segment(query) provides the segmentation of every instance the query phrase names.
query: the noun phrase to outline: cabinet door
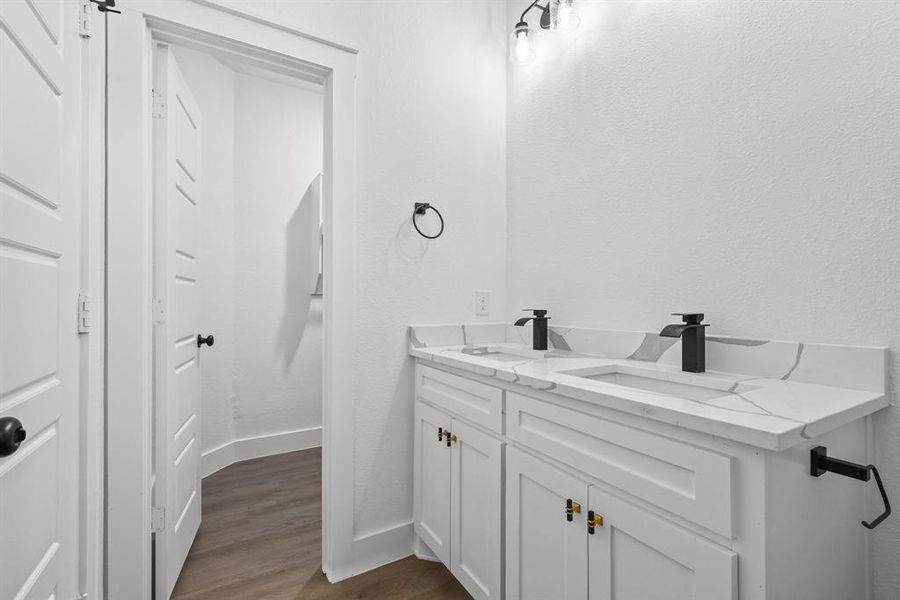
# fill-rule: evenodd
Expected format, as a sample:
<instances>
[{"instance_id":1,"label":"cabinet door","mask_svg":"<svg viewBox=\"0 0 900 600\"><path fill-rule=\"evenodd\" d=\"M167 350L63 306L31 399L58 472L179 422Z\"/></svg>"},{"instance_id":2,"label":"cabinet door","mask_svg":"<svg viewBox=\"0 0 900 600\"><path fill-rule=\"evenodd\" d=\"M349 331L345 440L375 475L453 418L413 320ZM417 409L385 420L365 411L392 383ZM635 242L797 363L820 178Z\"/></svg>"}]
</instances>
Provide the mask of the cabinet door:
<instances>
[{"instance_id":1,"label":"cabinet door","mask_svg":"<svg viewBox=\"0 0 900 600\"><path fill-rule=\"evenodd\" d=\"M588 591L587 558L587 535L584 512L588 496L588 484L544 462L514 448L507 448L506 579L506 596L511 599L526 600L586 600ZM567 498L582 504L582 513L574 515L572 521L567 521L566 508Z\"/></svg>"},{"instance_id":2,"label":"cabinet door","mask_svg":"<svg viewBox=\"0 0 900 600\"><path fill-rule=\"evenodd\" d=\"M444 438L438 439L439 429L446 431L452 422L449 416L421 402L415 402L414 460L414 521L415 531L441 561L449 567L450 563L451 475L451 451Z\"/></svg>"},{"instance_id":3,"label":"cabinet door","mask_svg":"<svg viewBox=\"0 0 900 600\"><path fill-rule=\"evenodd\" d=\"M737 598L737 557L735 553L614 496L592 487L589 508L603 517L603 525L595 527L595 533L588 536L590 568L589 586L591 600L732 600Z\"/></svg>"},{"instance_id":4,"label":"cabinet door","mask_svg":"<svg viewBox=\"0 0 900 600\"><path fill-rule=\"evenodd\" d=\"M502 482L502 442L454 419L451 428L453 436L451 478L451 571L476 600L499 599L501 594Z\"/></svg>"}]
</instances>

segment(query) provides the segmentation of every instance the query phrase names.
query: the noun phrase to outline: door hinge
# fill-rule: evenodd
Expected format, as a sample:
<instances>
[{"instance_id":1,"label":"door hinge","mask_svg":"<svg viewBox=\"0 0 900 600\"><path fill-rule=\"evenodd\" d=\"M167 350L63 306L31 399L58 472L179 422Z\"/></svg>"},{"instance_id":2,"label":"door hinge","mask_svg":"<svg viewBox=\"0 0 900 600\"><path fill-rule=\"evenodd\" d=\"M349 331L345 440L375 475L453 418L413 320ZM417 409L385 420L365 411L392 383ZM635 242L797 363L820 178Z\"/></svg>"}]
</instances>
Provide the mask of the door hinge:
<instances>
[{"instance_id":1,"label":"door hinge","mask_svg":"<svg viewBox=\"0 0 900 600\"><path fill-rule=\"evenodd\" d=\"M78 12L78 31L80 36L84 38L91 38L91 4L90 0L81 0Z\"/></svg>"},{"instance_id":2,"label":"door hinge","mask_svg":"<svg viewBox=\"0 0 900 600\"><path fill-rule=\"evenodd\" d=\"M165 306L163 301L158 299L154 299L153 304L153 315L154 323L158 325L163 325L166 321L166 313Z\"/></svg>"},{"instance_id":3,"label":"door hinge","mask_svg":"<svg viewBox=\"0 0 900 600\"><path fill-rule=\"evenodd\" d=\"M93 320L90 296L84 293L78 294L77 305L78 333L90 333L92 326L92 320Z\"/></svg>"},{"instance_id":4,"label":"door hinge","mask_svg":"<svg viewBox=\"0 0 900 600\"><path fill-rule=\"evenodd\" d=\"M165 508L159 507L151 507L151 533L158 533L165 530L166 522L166 513Z\"/></svg>"},{"instance_id":5,"label":"door hinge","mask_svg":"<svg viewBox=\"0 0 900 600\"><path fill-rule=\"evenodd\" d=\"M151 90L152 98L152 114L153 118L166 118L167 114L167 109L165 97L162 93L154 89Z\"/></svg>"}]
</instances>

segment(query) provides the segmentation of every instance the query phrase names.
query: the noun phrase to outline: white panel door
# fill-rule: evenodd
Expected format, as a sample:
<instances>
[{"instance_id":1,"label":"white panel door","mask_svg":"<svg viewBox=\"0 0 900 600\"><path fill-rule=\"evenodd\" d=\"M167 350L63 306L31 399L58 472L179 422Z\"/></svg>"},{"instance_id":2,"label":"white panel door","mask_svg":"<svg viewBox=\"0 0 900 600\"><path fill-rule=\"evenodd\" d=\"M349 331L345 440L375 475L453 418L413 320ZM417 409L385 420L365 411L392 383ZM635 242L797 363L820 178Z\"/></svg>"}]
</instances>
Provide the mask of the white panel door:
<instances>
[{"instance_id":1,"label":"white panel door","mask_svg":"<svg viewBox=\"0 0 900 600\"><path fill-rule=\"evenodd\" d=\"M455 419L451 427L452 436L451 469L451 571L476 600L500 599L501 595L502 485L502 442Z\"/></svg>"},{"instance_id":2,"label":"white panel door","mask_svg":"<svg viewBox=\"0 0 900 600\"><path fill-rule=\"evenodd\" d=\"M77 35L77 3L33 0L1 0L0 5L0 429L6 429L12 442L0 458L0 600L71 598L77 596L79 499L78 478L79 427L79 360L76 306L78 287L83 154L81 68L86 42Z\"/></svg>"},{"instance_id":3,"label":"white panel door","mask_svg":"<svg viewBox=\"0 0 900 600\"><path fill-rule=\"evenodd\" d=\"M426 404L415 401L414 459L414 529L419 536L445 565L450 566L451 466L451 451L449 439L446 435L451 424L451 418L445 414Z\"/></svg>"},{"instance_id":4,"label":"white panel door","mask_svg":"<svg viewBox=\"0 0 900 600\"><path fill-rule=\"evenodd\" d=\"M592 487L590 491L590 509L603 516L603 525L595 527L594 533L588 535L590 566L590 600L733 600L737 598L737 554L618 498Z\"/></svg>"},{"instance_id":5,"label":"white panel door","mask_svg":"<svg viewBox=\"0 0 900 600\"><path fill-rule=\"evenodd\" d=\"M165 508L165 527L156 537L157 591L162 598L170 596L201 521L200 422L200 350L198 343L198 233L199 205L202 200L200 170L201 114L167 44L158 44L155 53L155 92L157 100L154 110L155 238L154 291L158 305L155 333L156 458L154 495L156 507Z\"/></svg>"},{"instance_id":6,"label":"white panel door","mask_svg":"<svg viewBox=\"0 0 900 600\"><path fill-rule=\"evenodd\" d=\"M585 507L588 499L588 484L511 446L507 449L506 548L506 598L522 600L586 600L588 593L588 577L587 536L584 513L574 513L570 522L566 511L567 501L571 500Z\"/></svg>"}]
</instances>

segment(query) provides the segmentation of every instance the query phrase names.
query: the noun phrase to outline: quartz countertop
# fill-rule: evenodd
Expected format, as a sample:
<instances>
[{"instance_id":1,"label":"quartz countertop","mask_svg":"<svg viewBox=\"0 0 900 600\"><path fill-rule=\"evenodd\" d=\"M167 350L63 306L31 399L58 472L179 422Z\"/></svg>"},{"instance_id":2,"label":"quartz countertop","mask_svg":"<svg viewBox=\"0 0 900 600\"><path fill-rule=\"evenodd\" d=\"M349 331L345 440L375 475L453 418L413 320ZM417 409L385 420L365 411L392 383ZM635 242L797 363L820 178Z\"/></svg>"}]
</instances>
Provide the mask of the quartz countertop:
<instances>
[{"instance_id":1,"label":"quartz countertop","mask_svg":"<svg viewBox=\"0 0 900 600\"><path fill-rule=\"evenodd\" d=\"M713 371L700 374L685 373L676 365L623 358L606 358L557 349L539 353L522 344L510 343L480 344L410 347L409 354L421 360L451 367L519 386L540 390L773 451L781 451L873 413L889 404L885 392L853 389L796 381ZM653 380L694 386L698 394L676 385L671 387L686 390L682 396L622 385L588 377L614 373Z\"/></svg>"}]
</instances>

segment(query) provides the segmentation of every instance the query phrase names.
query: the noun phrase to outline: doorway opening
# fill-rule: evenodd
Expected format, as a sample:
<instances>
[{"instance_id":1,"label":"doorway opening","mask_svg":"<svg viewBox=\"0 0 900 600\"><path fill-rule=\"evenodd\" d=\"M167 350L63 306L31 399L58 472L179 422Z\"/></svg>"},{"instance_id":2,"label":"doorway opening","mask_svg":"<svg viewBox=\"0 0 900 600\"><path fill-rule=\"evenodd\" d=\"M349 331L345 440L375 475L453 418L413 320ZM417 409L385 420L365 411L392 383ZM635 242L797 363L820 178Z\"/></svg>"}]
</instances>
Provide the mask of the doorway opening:
<instances>
[{"instance_id":1,"label":"doorway opening","mask_svg":"<svg viewBox=\"0 0 900 600\"><path fill-rule=\"evenodd\" d=\"M241 576L232 565L241 563L245 576L300 567L290 553L266 551L267 539L283 519L317 533L304 543L319 548L323 375L322 171L324 167L324 85L260 67L243 58L156 40L152 50L154 102L153 120L154 244L153 456L152 483L153 507L159 515L153 541L156 598L168 598L215 590ZM209 579L217 562L230 565L226 579ZM279 485L293 491L272 507ZM232 544L238 530L246 544ZM243 513L246 517L237 524L230 516ZM202 480L212 476L207 496ZM228 466L256 459L252 465Z\"/></svg>"},{"instance_id":2,"label":"doorway opening","mask_svg":"<svg viewBox=\"0 0 900 600\"><path fill-rule=\"evenodd\" d=\"M107 76L106 329L106 551L105 590L109 596L145 600L168 597L202 518L203 474L221 474L229 463L255 456L271 455L322 444L318 466L322 485L310 484L322 501L316 508L316 539L295 539L295 547L309 546L330 582L354 574L352 523L345 518L353 503L352 420L335 418L352 412L353 332L353 234L355 175L355 49L229 9L180 0L124 11L108 28ZM211 180L202 173L205 152L228 154L220 139L203 148L205 114L180 65L189 52L198 52L248 83L247 97L270 99L271 86L280 86L288 97L303 92L318 105L316 160L277 167L292 176L276 219L264 219L260 197L275 183L271 172L292 152L256 141L231 148L231 173ZM248 394L258 401L293 400L292 422L285 404L265 406L258 420L242 401L241 386L252 378L204 379L201 369L211 361L213 374L255 367L267 387ZM197 216L203 204L229 206L233 226L232 243L243 230L249 237L246 250L216 248L203 250L201 243L230 236ZM230 271L232 287L255 281L258 286L246 292L250 314L237 314L238 300L201 307L203 276L225 286ZM320 389L308 379L301 385L309 396L321 398L317 414L284 379L301 363L306 376L317 370ZM237 174L242 164L266 174L248 181L247 214L239 212ZM298 359L307 354L320 321L319 368ZM275 338L273 359L260 349L261 322ZM231 200L200 193L205 182L221 192L231 180ZM257 109L259 119L278 119L280 110L270 104ZM234 141L239 142L237 113L239 89L234 87ZM267 276L279 282L278 292L260 293ZM243 330L253 354L237 356ZM224 391L224 396L201 400L203 388ZM275 246L274 257L253 259L253 253ZM204 409L220 422L204 429ZM273 414L279 415L280 428L265 429ZM207 98L210 114L227 111ZM204 448L203 431L219 437ZM246 128L247 136L260 135L259 126ZM255 223L269 234L242 226ZM210 253L219 263L202 262ZM205 226L214 230L204 242ZM225 334L213 330L223 322Z\"/></svg>"}]
</instances>

